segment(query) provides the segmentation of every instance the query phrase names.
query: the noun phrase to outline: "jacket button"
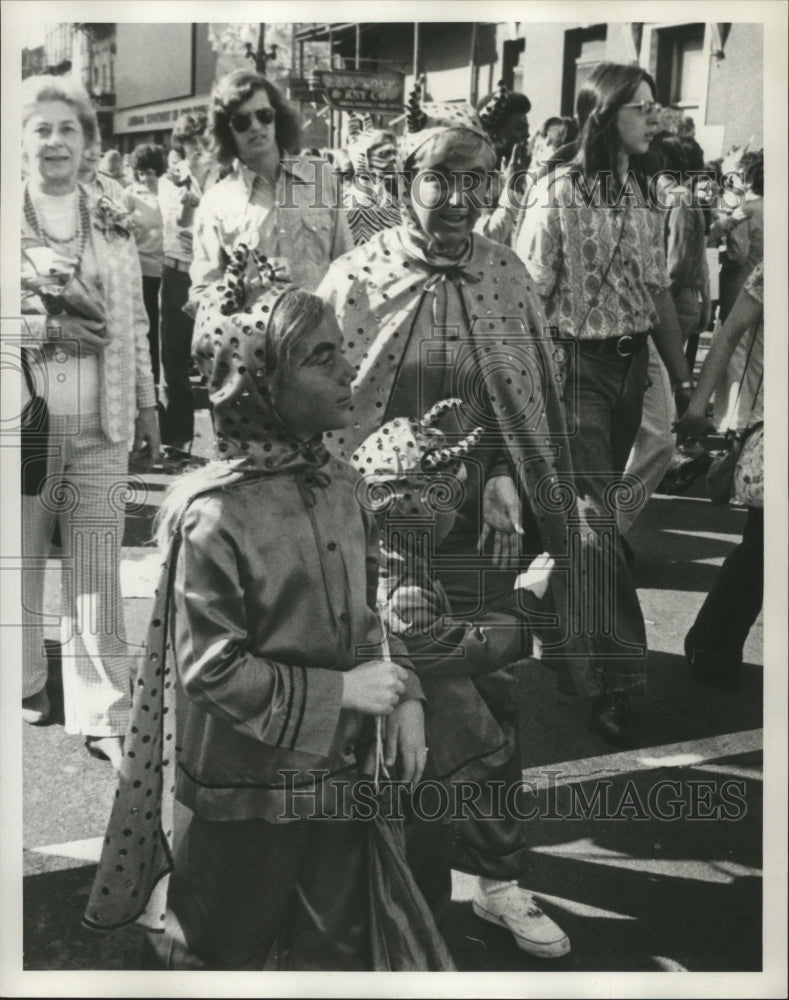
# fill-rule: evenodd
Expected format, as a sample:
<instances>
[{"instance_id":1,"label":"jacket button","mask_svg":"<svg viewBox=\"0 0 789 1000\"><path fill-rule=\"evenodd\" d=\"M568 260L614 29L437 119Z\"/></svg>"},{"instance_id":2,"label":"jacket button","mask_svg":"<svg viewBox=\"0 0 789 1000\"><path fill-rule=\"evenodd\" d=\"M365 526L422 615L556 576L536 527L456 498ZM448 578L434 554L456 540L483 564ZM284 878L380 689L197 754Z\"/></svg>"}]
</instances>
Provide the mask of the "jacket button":
<instances>
[{"instance_id":1,"label":"jacket button","mask_svg":"<svg viewBox=\"0 0 789 1000\"><path fill-rule=\"evenodd\" d=\"M327 549L330 551L335 551L337 547L337 546L336 542L332 541L327 544Z\"/></svg>"},{"instance_id":2,"label":"jacket button","mask_svg":"<svg viewBox=\"0 0 789 1000\"><path fill-rule=\"evenodd\" d=\"M339 617L344 622L348 622L349 620L349 614L346 612L342 612Z\"/></svg>"}]
</instances>

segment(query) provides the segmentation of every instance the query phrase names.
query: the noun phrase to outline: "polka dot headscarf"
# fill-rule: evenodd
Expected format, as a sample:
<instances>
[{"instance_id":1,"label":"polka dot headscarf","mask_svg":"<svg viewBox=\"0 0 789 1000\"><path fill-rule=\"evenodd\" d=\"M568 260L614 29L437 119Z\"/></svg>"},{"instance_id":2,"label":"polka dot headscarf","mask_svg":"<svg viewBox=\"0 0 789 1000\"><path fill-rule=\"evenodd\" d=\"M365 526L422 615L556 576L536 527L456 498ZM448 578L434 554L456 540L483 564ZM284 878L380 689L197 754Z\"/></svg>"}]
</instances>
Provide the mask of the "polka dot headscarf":
<instances>
[{"instance_id":1,"label":"polka dot headscarf","mask_svg":"<svg viewBox=\"0 0 789 1000\"><path fill-rule=\"evenodd\" d=\"M490 139L476 111L466 102L432 102L420 103L413 92L409 100L407 119L407 130L398 141L399 158L404 165L419 148L435 136L451 130L463 130L470 131L484 140L493 149Z\"/></svg>"},{"instance_id":2,"label":"polka dot headscarf","mask_svg":"<svg viewBox=\"0 0 789 1000\"><path fill-rule=\"evenodd\" d=\"M245 467L273 473L300 465L304 444L291 437L277 414L273 399L273 388L280 348L271 318L277 303L298 289L287 280L279 278L270 264L245 243L239 241L223 279L208 288L197 315L192 346L195 362L206 380L212 408L218 459L245 458Z\"/></svg>"}]
</instances>

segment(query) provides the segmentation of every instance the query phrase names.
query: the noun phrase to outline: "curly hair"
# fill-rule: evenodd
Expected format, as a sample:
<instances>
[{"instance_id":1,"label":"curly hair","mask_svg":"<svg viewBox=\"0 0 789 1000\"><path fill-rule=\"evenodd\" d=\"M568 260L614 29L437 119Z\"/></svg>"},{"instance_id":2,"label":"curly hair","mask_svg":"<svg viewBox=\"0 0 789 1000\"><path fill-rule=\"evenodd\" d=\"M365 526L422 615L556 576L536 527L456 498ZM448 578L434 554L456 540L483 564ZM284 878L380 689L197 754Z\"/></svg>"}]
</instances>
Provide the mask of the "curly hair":
<instances>
[{"instance_id":1,"label":"curly hair","mask_svg":"<svg viewBox=\"0 0 789 1000\"><path fill-rule=\"evenodd\" d=\"M297 153L301 144L301 129L299 115L285 100L279 90L264 77L251 70L239 69L225 75L215 83L211 96L211 106L212 150L220 164L228 164L236 157L238 152L229 121L243 104L256 92L264 90L275 113L275 134L278 145L288 153Z\"/></svg>"},{"instance_id":2,"label":"curly hair","mask_svg":"<svg viewBox=\"0 0 789 1000\"><path fill-rule=\"evenodd\" d=\"M763 182L763 172L764 160L763 149L756 152L746 152L742 157L739 164L745 182L757 196L763 196L764 187Z\"/></svg>"},{"instance_id":3,"label":"curly hair","mask_svg":"<svg viewBox=\"0 0 789 1000\"><path fill-rule=\"evenodd\" d=\"M46 75L35 75L27 78L22 84L22 128L35 112L37 104L46 101L60 101L72 107L82 128L85 146L95 145L99 138L97 118L89 97L83 87L72 77L57 77Z\"/></svg>"},{"instance_id":4,"label":"curly hair","mask_svg":"<svg viewBox=\"0 0 789 1000\"><path fill-rule=\"evenodd\" d=\"M157 176L162 176L167 168L166 157L161 147L151 144L143 144L135 148L130 155L129 162L131 168L135 174L153 169Z\"/></svg>"},{"instance_id":5,"label":"curly hair","mask_svg":"<svg viewBox=\"0 0 789 1000\"><path fill-rule=\"evenodd\" d=\"M528 97L522 93L508 90L502 110L502 115L517 114L528 114L531 109L531 103ZM498 92L492 92L477 102L476 109L478 112L484 110L487 105L496 98Z\"/></svg>"},{"instance_id":6,"label":"curly hair","mask_svg":"<svg viewBox=\"0 0 789 1000\"><path fill-rule=\"evenodd\" d=\"M200 113L196 114L190 113L184 113L179 116L174 126L170 141L173 143L182 143L185 141L199 141L203 136L207 127L207 115Z\"/></svg>"}]
</instances>

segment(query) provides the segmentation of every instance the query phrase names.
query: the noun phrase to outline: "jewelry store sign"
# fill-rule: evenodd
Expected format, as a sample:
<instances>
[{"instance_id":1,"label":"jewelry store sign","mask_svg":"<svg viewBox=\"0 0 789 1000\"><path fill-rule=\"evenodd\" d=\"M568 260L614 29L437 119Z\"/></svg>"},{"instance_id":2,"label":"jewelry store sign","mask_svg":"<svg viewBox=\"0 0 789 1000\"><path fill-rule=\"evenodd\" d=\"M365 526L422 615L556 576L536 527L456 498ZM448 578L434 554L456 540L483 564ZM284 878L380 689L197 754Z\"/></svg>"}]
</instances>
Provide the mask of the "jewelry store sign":
<instances>
[{"instance_id":1,"label":"jewelry store sign","mask_svg":"<svg viewBox=\"0 0 789 1000\"><path fill-rule=\"evenodd\" d=\"M196 96L174 101L166 102L115 112L113 122L113 130L116 135L129 133L171 129L180 115L186 113L208 115L209 101L208 95L204 97Z\"/></svg>"},{"instance_id":2,"label":"jewelry store sign","mask_svg":"<svg viewBox=\"0 0 789 1000\"><path fill-rule=\"evenodd\" d=\"M320 71L316 74L320 86L323 90L325 99L331 108L340 111L402 111L404 102L404 74L394 72L385 72L377 73L357 71L338 72L334 71Z\"/></svg>"}]
</instances>

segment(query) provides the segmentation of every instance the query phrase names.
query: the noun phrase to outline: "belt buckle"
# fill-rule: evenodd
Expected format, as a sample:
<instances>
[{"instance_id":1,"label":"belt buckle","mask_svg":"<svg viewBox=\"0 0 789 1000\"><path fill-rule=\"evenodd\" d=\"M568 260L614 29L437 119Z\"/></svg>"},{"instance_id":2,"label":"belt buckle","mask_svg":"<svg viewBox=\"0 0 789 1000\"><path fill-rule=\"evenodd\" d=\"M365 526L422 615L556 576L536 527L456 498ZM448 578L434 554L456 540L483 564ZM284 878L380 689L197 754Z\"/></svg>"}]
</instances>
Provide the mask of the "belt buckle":
<instances>
[{"instance_id":1,"label":"belt buckle","mask_svg":"<svg viewBox=\"0 0 789 1000\"><path fill-rule=\"evenodd\" d=\"M624 335L617 340L616 349L617 354L622 357L630 357L633 353L632 349L633 335ZM622 350L623 346L630 349ZM627 344L623 343L627 340Z\"/></svg>"}]
</instances>

